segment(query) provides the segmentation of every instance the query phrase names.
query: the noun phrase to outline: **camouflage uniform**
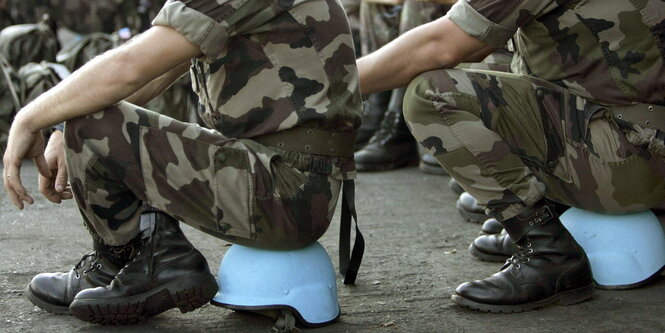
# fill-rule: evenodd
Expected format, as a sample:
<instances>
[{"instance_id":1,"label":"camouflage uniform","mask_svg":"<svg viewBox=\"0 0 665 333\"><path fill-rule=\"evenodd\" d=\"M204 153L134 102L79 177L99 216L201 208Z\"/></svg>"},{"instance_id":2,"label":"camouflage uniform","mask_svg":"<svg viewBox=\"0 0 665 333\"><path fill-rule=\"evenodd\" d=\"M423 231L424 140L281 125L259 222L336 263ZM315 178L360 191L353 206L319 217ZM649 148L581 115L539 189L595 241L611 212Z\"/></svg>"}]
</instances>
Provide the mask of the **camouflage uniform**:
<instances>
[{"instance_id":1,"label":"camouflage uniform","mask_svg":"<svg viewBox=\"0 0 665 333\"><path fill-rule=\"evenodd\" d=\"M454 69L438 70L423 73L410 84L405 101L405 113L413 134L461 184L493 214L505 219L515 216L544 196L564 204L598 212L615 213L639 211L654 207L665 199L665 128L656 128L650 123L634 123L627 120L629 113L655 108L649 116L662 123L665 103L665 41L662 28L665 24L665 3L653 0L633 1L622 0L546 1L469 0L457 2L448 15L462 30L488 44L499 47L512 37L517 51L512 64L513 74L479 70ZM622 113L627 116L620 120L612 113ZM617 106L636 105L630 110Z\"/></svg>"},{"instance_id":2,"label":"camouflage uniform","mask_svg":"<svg viewBox=\"0 0 665 333\"><path fill-rule=\"evenodd\" d=\"M124 244L137 234L142 204L146 203L214 236L239 244L280 249L302 247L318 239L329 226L337 202L341 181L355 177L355 168L351 157L324 156L284 150L255 142L271 135L305 128L306 133L323 131L344 138L352 145L354 132L360 121L360 102L353 46L344 11L337 1L331 0L296 1L292 3L251 1L215 1L191 0L167 2L152 24L172 27L201 48L203 55L192 63L193 86L205 108L200 114L209 129L176 120L127 103L122 103L94 114L68 121L65 128L66 153L72 188L86 224L96 239L111 245ZM315 142L304 137L296 138L307 150Z\"/></svg>"}]
</instances>

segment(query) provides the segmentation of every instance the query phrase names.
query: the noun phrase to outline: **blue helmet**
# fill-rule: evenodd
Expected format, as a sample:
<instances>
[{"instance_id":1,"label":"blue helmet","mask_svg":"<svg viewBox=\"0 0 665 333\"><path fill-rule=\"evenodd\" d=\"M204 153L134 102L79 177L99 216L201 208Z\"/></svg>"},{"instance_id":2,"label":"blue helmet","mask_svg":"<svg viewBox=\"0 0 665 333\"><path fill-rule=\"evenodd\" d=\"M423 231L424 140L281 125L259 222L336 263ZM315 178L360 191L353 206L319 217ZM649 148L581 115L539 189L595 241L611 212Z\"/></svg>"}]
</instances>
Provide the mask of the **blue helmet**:
<instances>
[{"instance_id":1,"label":"blue helmet","mask_svg":"<svg viewBox=\"0 0 665 333\"><path fill-rule=\"evenodd\" d=\"M649 211L619 215L607 215L571 208L560 216L561 221L584 250L589 258L594 279L599 288L608 289L627 289L641 286L649 282L665 268L665 234L659 221L653 212Z\"/></svg>"},{"instance_id":2,"label":"blue helmet","mask_svg":"<svg viewBox=\"0 0 665 333\"><path fill-rule=\"evenodd\" d=\"M332 263L326 251L317 241L316 242L309 246L298 250L282 251L268 250L236 245L230 247L220 264L218 278L219 291L212 300L212 304L236 310L260 311L265 310L290 310L302 326L317 327L333 323L339 318L340 310L337 294L336 277Z\"/></svg>"}]
</instances>

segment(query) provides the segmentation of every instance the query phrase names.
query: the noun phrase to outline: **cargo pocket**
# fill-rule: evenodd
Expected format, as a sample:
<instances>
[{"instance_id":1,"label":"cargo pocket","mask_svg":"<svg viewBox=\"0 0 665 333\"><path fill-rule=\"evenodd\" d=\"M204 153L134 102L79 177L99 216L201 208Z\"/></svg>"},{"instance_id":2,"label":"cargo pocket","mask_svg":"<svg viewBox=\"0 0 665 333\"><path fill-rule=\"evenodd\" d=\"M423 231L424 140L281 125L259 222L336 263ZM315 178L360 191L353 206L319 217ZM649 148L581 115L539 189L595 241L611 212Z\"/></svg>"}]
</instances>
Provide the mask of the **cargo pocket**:
<instances>
[{"instance_id":1,"label":"cargo pocket","mask_svg":"<svg viewBox=\"0 0 665 333\"><path fill-rule=\"evenodd\" d=\"M563 181L568 183L572 182L572 177L570 159L567 155L571 153L570 149L575 145L576 137L582 138L583 134L577 134L578 131L584 131L586 128L586 123L583 119L580 121L580 115L575 111L568 112L567 99L568 95L556 90L549 89L544 87L538 87L535 91L536 104L540 111L544 135L546 136L545 154L543 160L534 162L540 164L539 167L545 169L550 174Z\"/></svg>"},{"instance_id":2,"label":"cargo pocket","mask_svg":"<svg viewBox=\"0 0 665 333\"><path fill-rule=\"evenodd\" d=\"M171 215L191 225L225 235L252 239L254 229L250 222L253 211L253 185L248 154L246 150L217 145L149 127L142 127L140 131L141 141L140 155L142 171L148 203L166 211Z\"/></svg>"},{"instance_id":3,"label":"cargo pocket","mask_svg":"<svg viewBox=\"0 0 665 333\"><path fill-rule=\"evenodd\" d=\"M218 231L230 236L252 239L256 233L255 226L249 219L253 216L254 208L254 187L253 178L250 166L249 156L249 152L246 150L227 147L220 147L214 156L215 166L215 190L217 209L218 227Z\"/></svg>"}]
</instances>

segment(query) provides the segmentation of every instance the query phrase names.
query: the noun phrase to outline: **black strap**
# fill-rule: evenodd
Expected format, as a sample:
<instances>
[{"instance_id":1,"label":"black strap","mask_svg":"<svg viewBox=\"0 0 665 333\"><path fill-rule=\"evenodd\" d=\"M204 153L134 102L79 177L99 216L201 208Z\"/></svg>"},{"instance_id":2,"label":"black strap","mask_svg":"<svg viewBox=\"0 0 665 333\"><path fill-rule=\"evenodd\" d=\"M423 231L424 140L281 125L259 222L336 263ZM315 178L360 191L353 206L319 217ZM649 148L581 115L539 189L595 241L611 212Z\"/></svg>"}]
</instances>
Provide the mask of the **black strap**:
<instances>
[{"instance_id":1,"label":"black strap","mask_svg":"<svg viewBox=\"0 0 665 333\"><path fill-rule=\"evenodd\" d=\"M22 107L17 93L13 84L13 82L11 76L7 71L7 70L4 65L8 66L9 66L8 62L6 61L4 57L1 60L3 63L3 65L0 65L0 69L2 70L4 76L11 94L12 100L16 108L16 112L18 112Z\"/></svg>"},{"instance_id":2,"label":"black strap","mask_svg":"<svg viewBox=\"0 0 665 333\"><path fill-rule=\"evenodd\" d=\"M364 252L365 244L364 239L358 227L356 209L355 211L354 194L355 191L354 180L343 180L342 194L343 198L342 205L339 247L339 267L340 273L344 278L343 284L354 284L357 276ZM356 235L352 251L350 255L351 218L355 219Z\"/></svg>"}]
</instances>

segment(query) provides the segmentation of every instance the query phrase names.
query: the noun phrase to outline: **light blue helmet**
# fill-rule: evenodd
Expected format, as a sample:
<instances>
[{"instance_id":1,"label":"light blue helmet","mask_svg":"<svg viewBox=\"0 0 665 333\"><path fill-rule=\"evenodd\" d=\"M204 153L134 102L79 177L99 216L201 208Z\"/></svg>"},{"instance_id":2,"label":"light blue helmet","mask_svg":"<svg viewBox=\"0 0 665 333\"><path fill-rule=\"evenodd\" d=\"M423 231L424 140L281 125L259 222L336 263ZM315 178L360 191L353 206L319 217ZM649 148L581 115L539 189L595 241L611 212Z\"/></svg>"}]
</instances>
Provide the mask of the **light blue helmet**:
<instances>
[{"instance_id":1,"label":"light blue helmet","mask_svg":"<svg viewBox=\"0 0 665 333\"><path fill-rule=\"evenodd\" d=\"M231 246L220 263L218 278L219 291L212 300L212 304L236 310L248 310L252 311L285 309L290 310L301 324L308 327L326 326L339 319L340 311L337 294L336 277L332 263L326 251L319 243L315 243L300 250L282 251L266 250L237 245Z\"/></svg>"},{"instance_id":2,"label":"light blue helmet","mask_svg":"<svg viewBox=\"0 0 665 333\"><path fill-rule=\"evenodd\" d=\"M641 286L649 282L658 275L665 267L665 234L661 225L654 213L650 211L619 215L608 215L595 213L574 208L570 208L560 216L561 221L584 250L589 258L594 279L599 288L610 289L627 289Z\"/></svg>"}]
</instances>

